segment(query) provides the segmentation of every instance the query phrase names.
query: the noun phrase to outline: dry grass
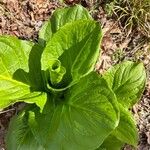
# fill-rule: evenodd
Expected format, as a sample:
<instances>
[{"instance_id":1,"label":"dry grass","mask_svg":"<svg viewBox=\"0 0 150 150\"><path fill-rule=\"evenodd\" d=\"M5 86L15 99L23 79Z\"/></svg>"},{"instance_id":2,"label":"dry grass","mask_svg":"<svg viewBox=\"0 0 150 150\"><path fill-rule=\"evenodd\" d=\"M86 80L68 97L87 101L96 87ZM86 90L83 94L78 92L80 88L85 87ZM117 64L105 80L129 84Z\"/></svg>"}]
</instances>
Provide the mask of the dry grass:
<instances>
[{"instance_id":1,"label":"dry grass","mask_svg":"<svg viewBox=\"0 0 150 150\"><path fill-rule=\"evenodd\" d=\"M106 8L109 14L110 15L114 14L121 22L124 27L124 28L128 28L131 31L134 27L134 29L136 28L146 36L149 38L150 38L150 0L112 0L108 2L107 1L107 6Z\"/></svg>"}]
</instances>

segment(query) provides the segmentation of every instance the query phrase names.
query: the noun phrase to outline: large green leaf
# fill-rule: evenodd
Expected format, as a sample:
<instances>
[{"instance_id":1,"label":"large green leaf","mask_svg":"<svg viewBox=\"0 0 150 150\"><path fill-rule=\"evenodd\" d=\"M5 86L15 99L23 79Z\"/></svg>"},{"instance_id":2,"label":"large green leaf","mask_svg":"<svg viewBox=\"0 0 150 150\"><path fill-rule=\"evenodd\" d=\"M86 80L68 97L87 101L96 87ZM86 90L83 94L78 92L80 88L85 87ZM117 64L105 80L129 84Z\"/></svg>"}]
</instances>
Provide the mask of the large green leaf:
<instances>
[{"instance_id":1,"label":"large green leaf","mask_svg":"<svg viewBox=\"0 0 150 150\"><path fill-rule=\"evenodd\" d=\"M116 95L119 103L128 108L132 106L139 100L144 89L146 80L146 75L144 67L142 63L136 63L128 61L126 61L113 67L108 70L103 76L106 80L110 87L112 88Z\"/></svg>"},{"instance_id":2,"label":"large green leaf","mask_svg":"<svg viewBox=\"0 0 150 150\"><path fill-rule=\"evenodd\" d=\"M35 109L29 109L29 112L23 113L19 115L19 117L14 119L10 125L7 137L7 146L8 150L23 150L27 149L31 150L35 150L39 147L39 150L51 150L55 149L60 150L64 149L67 150L92 150L97 148L111 132L115 129L118 124L119 111L117 105L117 101L114 94L108 87L106 82L95 73L93 73L83 78L77 85L75 85L65 92L65 95L57 95L53 97L49 95L49 99L45 108L42 114ZM53 98L57 99L57 102L55 99L55 102ZM96 90L90 90L94 88Z\"/></svg>"},{"instance_id":3,"label":"large green leaf","mask_svg":"<svg viewBox=\"0 0 150 150\"><path fill-rule=\"evenodd\" d=\"M130 112L126 110L123 106L119 104L120 112L120 121L118 126L112 133L116 138L123 142L134 146L135 147L137 146L138 142L138 134L134 119L133 118Z\"/></svg>"},{"instance_id":4,"label":"large green leaf","mask_svg":"<svg viewBox=\"0 0 150 150\"><path fill-rule=\"evenodd\" d=\"M122 146L123 147L124 144L125 143L119 140L114 136L113 135L109 135L105 140L101 146L97 149L95 150L121 150Z\"/></svg>"},{"instance_id":5,"label":"large green leaf","mask_svg":"<svg viewBox=\"0 0 150 150\"><path fill-rule=\"evenodd\" d=\"M42 55L42 59L41 61L42 65L42 69L45 70L49 68L52 60L59 59L61 63L61 64L66 70L66 74L65 74L62 82L61 85L68 85L72 80L76 80L80 78L93 70L99 54L100 43L102 35L100 26L97 22L88 20L84 20L80 21L76 21L72 23L69 23L61 28L52 38L48 43Z\"/></svg>"},{"instance_id":6,"label":"large green leaf","mask_svg":"<svg viewBox=\"0 0 150 150\"><path fill-rule=\"evenodd\" d=\"M43 76L44 72L44 71L41 70L41 56L43 52L43 49L45 49L41 46L37 44L35 44L32 48L32 49L29 56L29 77L31 89L33 91L40 91L45 92L45 80Z\"/></svg>"},{"instance_id":7,"label":"large green leaf","mask_svg":"<svg viewBox=\"0 0 150 150\"><path fill-rule=\"evenodd\" d=\"M53 99L50 95L49 101L51 104L48 103L45 113L41 114L37 113L30 113L30 117L29 122L32 132L36 138L39 143L47 150L63 150L61 149L70 150L92 150L98 148L103 142L106 137L117 127L119 118L119 111L117 105L117 101L115 96L112 91L108 88L107 83L95 73L92 73L81 79L79 83L73 86L66 91L64 95L57 95Z\"/></svg>"},{"instance_id":8,"label":"large green leaf","mask_svg":"<svg viewBox=\"0 0 150 150\"><path fill-rule=\"evenodd\" d=\"M53 14L50 20L46 22L45 23L42 27L39 33L39 38L45 40L47 42L48 42L50 38L51 38L53 34L57 32L59 29L60 28L66 24L67 23L72 22L77 20L86 19L90 19L92 18L89 14L87 10L83 7L79 5L76 5L76 6L69 8L57 9Z\"/></svg>"},{"instance_id":9,"label":"large green leaf","mask_svg":"<svg viewBox=\"0 0 150 150\"><path fill-rule=\"evenodd\" d=\"M36 140L33 134L32 133L30 128L28 124L28 113L22 113L18 116L13 117L13 118L10 123L8 133L6 139L6 144L7 150L45 150Z\"/></svg>"},{"instance_id":10,"label":"large green leaf","mask_svg":"<svg viewBox=\"0 0 150 150\"><path fill-rule=\"evenodd\" d=\"M29 42L19 40L16 38L8 36L0 36L0 101L0 108L4 108L16 102L21 101L32 103L36 102L38 106L45 103L46 99L46 95L41 93L42 92L35 92L31 93L30 86L30 78L27 72L29 71L28 66L29 53L31 52L32 46L33 44ZM43 99L42 101L40 100Z\"/></svg>"},{"instance_id":11,"label":"large green leaf","mask_svg":"<svg viewBox=\"0 0 150 150\"><path fill-rule=\"evenodd\" d=\"M138 142L138 134L134 120L130 112L126 110L123 106L119 104L120 114L120 119L118 127L107 137L103 143L97 150L120 150L126 142L126 144L129 144L133 146L136 147Z\"/></svg>"},{"instance_id":12,"label":"large green leaf","mask_svg":"<svg viewBox=\"0 0 150 150\"><path fill-rule=\"evenodd\" d=\"M3 62L10 75L13 75L19 68L22 69L27 72L29 71L28 66L28 62L29 54L32 48L33 44L33 43L21 40L18 40L17 38L9 36L0 36L0 54L1 62Z\"/></svg>"}]
</instances>

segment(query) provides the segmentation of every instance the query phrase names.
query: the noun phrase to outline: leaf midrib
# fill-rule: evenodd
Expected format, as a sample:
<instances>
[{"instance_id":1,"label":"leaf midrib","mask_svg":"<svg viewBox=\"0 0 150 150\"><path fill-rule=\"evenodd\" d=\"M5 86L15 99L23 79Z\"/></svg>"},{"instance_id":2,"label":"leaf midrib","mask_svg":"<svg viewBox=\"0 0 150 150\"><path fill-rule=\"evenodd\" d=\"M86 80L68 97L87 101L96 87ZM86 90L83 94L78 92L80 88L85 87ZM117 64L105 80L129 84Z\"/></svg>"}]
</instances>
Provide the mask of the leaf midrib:
<instances>
[{"instance_id":1,"label":"leaf midrib","mask_svg":"<svg viewBox=\"0 0 150 150\"><path fill-rule=\"evenodd\" d=\"M24 86L29 88L30 86L26 84L24 84L24 83L13 79L2 75L0 75L0 79L11 82L17 84L21 86Z\"/></svg>"}]
</instances>

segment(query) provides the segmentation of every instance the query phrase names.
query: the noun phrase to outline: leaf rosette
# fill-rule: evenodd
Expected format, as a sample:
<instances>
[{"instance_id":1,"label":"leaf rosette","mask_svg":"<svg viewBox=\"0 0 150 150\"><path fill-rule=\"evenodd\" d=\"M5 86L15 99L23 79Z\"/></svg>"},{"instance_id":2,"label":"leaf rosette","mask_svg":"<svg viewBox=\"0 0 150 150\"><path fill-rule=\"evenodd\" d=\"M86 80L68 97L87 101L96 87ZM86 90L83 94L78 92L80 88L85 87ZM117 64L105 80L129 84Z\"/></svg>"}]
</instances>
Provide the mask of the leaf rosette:
<instances>
[{"instance_id":1,"label":"leaf rosette","mask_svg":"<svg viewBox=\"0 0 150 150\"><path fill-rule=\"evenodd\" d=\"M20 101L24 102L29 104L19 114L12 119L6 139L7 149L10 150L75 150L92 150L104 148L107 149L106 142L111 143L112 136L115 139L116 147L121 147L124 143L128 143L136 147L136 129L132 118L127 110L135 103L142 93L145 83L145 76L143 66L130 62L126 62L119 66L115 67L102 76L94 72L94 67L100 52L100 47L102 36L102 30L100 24L92 19L87 10L78 5L71 8L65 8L56 10L49 21L45 23L39 33L39 39L38 43L34 43L20 40L14 37L6 36L0 36L0 108L2 109L10 105ZM132 126L130 140L128 140L126 133L122 131L130 129ZM125 94L131 87L129 83L136 88L130 95ZM126 121L126 125L123 127L124 120ZM133 79L134 73L137 76ZM129 78L125 78L128 74Z\"/></svg>"}]
</instances>

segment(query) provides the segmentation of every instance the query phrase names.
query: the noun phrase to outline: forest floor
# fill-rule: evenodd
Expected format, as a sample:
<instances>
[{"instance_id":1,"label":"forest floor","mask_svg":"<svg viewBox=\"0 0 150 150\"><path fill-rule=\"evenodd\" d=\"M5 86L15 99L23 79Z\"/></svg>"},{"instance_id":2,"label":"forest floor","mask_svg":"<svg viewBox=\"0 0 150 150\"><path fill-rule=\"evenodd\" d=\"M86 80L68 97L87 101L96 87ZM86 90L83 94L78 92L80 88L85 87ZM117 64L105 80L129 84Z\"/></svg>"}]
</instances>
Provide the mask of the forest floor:
<instances>
[{"instance_id":1,"label":"forest floor","mask_svg":"<svg viewBox=\"0 0 150 150\"><path fill-rule=\"evenodd\" d=\"M101 48L102 50L102 56L100 60L96 63L96 69L98 72L102 72L107 69L112 65L120 62L124 60L142 61L144 64L147 71L147 85L142 97L138 104L133 107L132 111L137 122L137 126L139 133L139 141L138 150L150 150L150 37L146 37L143 33L136 29L129 30L125 29L122 25L118 20L114 18L109 16L104 9L104 3L102 2L83 0L68 0L67 4L61 3L57 1L43 0L0 0L0 36L5 34L17 36L21 39L36 41L38 36L38 32L44 21L49 19L54 10L59 7L67 7L76 3L80 3L89 10L94 19L100 22L102 26L103 32L103 39ZM23 104L18 103L8 108L0 111L0 150L5 150L5 146L4 137L7 132L8 125L10 120L14 114L21 110ZM123 149L128 150L132 150L128 145ZM148 32L150 33L150 28Z\"/></svg>"}]
</instances>

